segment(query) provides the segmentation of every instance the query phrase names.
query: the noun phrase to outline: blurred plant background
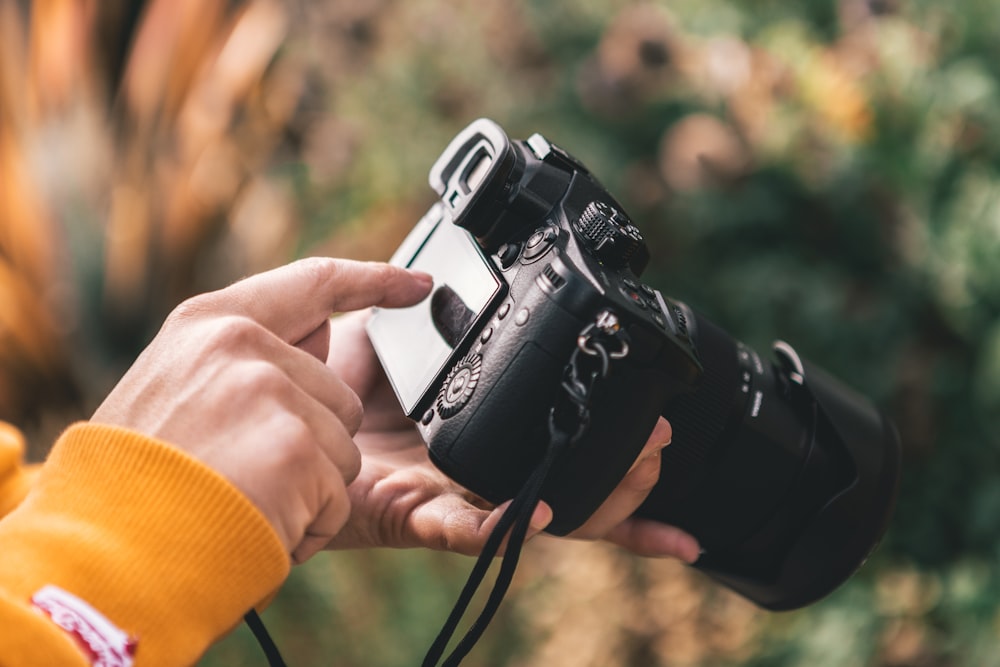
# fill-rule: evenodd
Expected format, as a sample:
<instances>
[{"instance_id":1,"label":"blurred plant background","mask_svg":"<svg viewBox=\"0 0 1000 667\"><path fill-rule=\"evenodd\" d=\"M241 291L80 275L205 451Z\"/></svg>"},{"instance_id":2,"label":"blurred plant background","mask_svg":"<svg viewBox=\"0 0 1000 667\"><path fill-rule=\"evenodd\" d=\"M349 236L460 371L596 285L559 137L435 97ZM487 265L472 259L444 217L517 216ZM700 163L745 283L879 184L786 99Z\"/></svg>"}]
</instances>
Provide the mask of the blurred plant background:
<instances>
[{"instance_id":1,"label":"blurred plant background","mask_svg":"<svg viewBox=\"0 0 1000 667\"><path fill-rule=\"evenodd\" d=\"M1000 173L1000 4L992 0L844 0L778 1L403 0L0 0L0 416L29 432L37 458L65 423L88 415L181 298L309 253L384 260L431 200L426 171L453 134L477 116L494 117L516 138L538 131L581 157L616 194L647 234L655 260L646 278L762 350L779 336L889 409L902 431L906 462L901 500L889 536L876 555L849 584L812 609L769 615L677 564L636 559L607 546L538 539L528 548L511 598L469 665L635 667L698 665L941 667L1000 664ZM430 643L471 566L471 560L421 551L324 554L296 571L265 617L291 664L387 667L415 664ZM263 657L242 627L208 653L203 665L263 664Z\"/></svg>"}]
</instances>

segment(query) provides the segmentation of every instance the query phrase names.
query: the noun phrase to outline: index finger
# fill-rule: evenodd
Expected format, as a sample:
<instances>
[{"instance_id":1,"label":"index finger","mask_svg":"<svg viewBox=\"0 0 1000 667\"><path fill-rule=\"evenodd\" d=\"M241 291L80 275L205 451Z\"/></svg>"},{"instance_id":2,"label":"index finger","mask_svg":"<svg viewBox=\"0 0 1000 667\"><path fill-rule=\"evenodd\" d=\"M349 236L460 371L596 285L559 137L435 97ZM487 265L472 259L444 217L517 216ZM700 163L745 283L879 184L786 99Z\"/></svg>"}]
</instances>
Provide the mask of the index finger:
<instances>
[{"instance_id":1,"label":"index finger","mask_svg":"<svg viewBox=\"0 0 1000 667\"><path fill-rule=\"evenodd\" d=\"M335 312L345 312L374 306L397 307L413 305L426 296L433 283L429 275L386 264L320 257L299 260L273 270L252 276L207 296L225 311L250 317L288 343L297 343L313 331Z\"/></svg>"}]
</instances>

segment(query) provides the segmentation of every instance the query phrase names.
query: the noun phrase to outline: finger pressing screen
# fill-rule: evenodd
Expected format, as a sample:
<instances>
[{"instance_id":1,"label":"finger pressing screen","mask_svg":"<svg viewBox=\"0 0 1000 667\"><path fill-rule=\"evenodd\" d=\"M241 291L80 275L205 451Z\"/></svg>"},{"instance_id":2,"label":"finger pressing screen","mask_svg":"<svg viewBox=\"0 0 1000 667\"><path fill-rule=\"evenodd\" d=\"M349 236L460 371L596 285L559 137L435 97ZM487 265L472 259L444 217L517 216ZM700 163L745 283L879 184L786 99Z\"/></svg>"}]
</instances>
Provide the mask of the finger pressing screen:
<instances>
[{"instance_id":1,"label":"finger pressing screen","mask_svg":"<svg viewBox=\"0 0 1000 667\"><path fill-rule=\"evenodd\" d=\"M299 342L320 326L332 313L351 311L374 306L395 307L411 305L425 297L432 284L430 276L387 264L317 257L304 259L245 279L207 296L220 310L250 317L289 343Z\"/></svg>"}]
</instances>

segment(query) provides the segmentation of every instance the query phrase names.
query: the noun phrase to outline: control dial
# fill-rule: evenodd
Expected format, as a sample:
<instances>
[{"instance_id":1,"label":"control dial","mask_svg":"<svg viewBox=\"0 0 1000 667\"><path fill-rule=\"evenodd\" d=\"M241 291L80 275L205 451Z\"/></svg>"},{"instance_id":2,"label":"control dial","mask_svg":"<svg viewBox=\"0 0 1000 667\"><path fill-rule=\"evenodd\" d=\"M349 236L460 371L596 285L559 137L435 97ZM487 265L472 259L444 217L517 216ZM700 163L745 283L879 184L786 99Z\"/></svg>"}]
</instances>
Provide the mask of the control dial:
<instances>
[{"instance_id":1,"label":"control dial","mask_svg":"<svg viewBox=\"0 0 1000 667\"><path fill-rule=\"evenodd\" d=\"M471 397L478 383L481 366L481 356L475 353L471 353L456 364L445 380L437 398L438 413L445 419L455 415L464 407Z\"/></svg>"},{"instance_id":2,"label":"control dial","mask_svg":"<svg viewBox=\"0 0 1000 667\"><path fill-rule=\"evenodd\" d=\"M572 226L590 252L596 256L602 263L612 269L621 268L628 264L638 249L643 246L643 238L638 228L634 226L625 214L602 201L594 201L589 204L581 216Z\"/></svg>"}]
</instances>

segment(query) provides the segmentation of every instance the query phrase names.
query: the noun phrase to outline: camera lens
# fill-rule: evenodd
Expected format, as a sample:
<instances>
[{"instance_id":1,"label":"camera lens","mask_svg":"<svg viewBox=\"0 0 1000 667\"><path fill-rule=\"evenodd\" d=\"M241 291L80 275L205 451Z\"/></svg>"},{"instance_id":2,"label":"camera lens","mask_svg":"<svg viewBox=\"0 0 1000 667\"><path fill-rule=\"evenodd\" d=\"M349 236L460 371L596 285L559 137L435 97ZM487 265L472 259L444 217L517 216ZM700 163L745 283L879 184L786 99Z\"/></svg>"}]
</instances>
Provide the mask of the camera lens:
<instances>
[{"instance_id":1,"label":"camera lens","mask_svg":"<svg viewBox=\"0 0 1000 667\"><path fill-rule=\"evenodd\" d=\"M786 609L802 606L828 594L854 572L879 540L891 513L898 476L899 447L893 427L864 400L814 367L807 367L804 386L780 364L766 362L756 350L738 342L717 326L688 310L687 325L705 369L697 390L672 400L664 411L673 428L673 443L664 451L661 480L636 514L684 528L698 539L705 551L697 566L764 607Z\"/></svg>"},{"instance_id":2,"label":"camera lens","mask_svg":"<svg viewBox=\"0 0 1000 667\"><path fill-rule=\"evenodd\" d=\"M778 504L787 493L807 449L807 428L780 395L773 376L756 351L738 343L709 321L695 315L693 328L699 354L706 367L697 391L675 399L665 412L673 428L673 443L664 452L664 463L659 490L669 494L664 510L670 516L657 517L697 531L697 536L708 551L737 546Z\"/></svg>"}]
</instances>

